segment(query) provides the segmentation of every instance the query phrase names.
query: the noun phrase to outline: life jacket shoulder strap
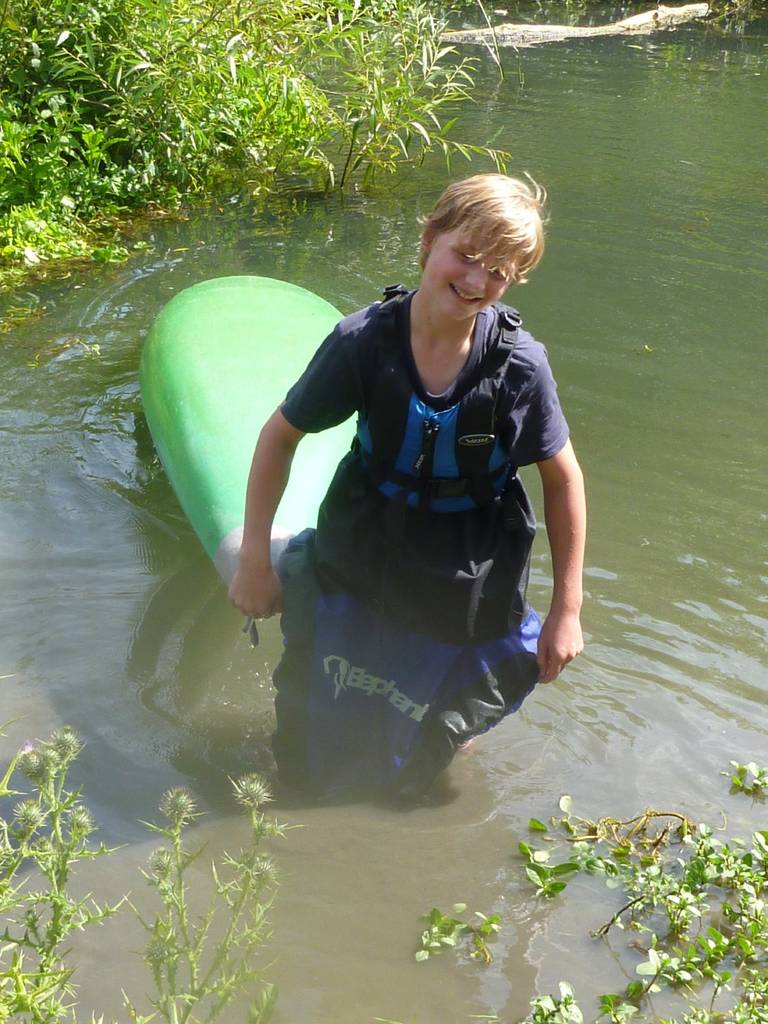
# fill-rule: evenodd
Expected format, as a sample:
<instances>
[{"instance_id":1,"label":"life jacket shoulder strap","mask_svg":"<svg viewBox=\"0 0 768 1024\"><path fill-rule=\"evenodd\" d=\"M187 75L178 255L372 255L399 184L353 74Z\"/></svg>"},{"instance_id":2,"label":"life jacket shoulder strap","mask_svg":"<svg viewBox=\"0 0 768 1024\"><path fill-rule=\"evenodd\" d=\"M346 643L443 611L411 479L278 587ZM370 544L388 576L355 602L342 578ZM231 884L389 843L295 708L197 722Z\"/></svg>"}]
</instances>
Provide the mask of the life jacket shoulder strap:
<instances>
[{"instance_id":1,"label":"life jacket shoulder strap","mask_svg":"<svg viewBox=\"0 0 768 1024\"><path fill-rule=\"evenodd\" d=\"M399 283L385 286L382 293L384 302L387 302L394 299L402 300L406 296L409 294L409 289Z\"/></svg>"},{"instance_id":2,"label":"life jacket shoulder strap","mask_svg":"<svg viewBox=\"0 0 768 1024\"><path fill-rule=\"evenodd\" d=\"M499 332L498 342L491 354L495 374L499 376L506 366L517 343L519 329L522 325L522 318L518 312L511 307L499 304L495 307L497 312Z\"/></svg>"},{"instance_id":3,"label":"life jacket shoulder strap","mask_svg":"<svg viewBox=\"0 0 768 1024\"><path fill-rule=\"evenodd\" d=\"M497 412L504 374L516 344L522 320L519 313L510 307L497 305L499 337L493 350L483 360L483 376L469 393L460 408L455 453L459 476L470 481L470 489L478 504L487 504L495 493L494 480L498 473L490 472L489 457L496 447L499 427Z\"/></svg>"},{"instance_id":4,"label":"life jacket shoulder strap","mask_svg":"<svg viewBox=\"0 0 768 1024\"><path fill-rule=\"evenodd\" d=\"M401 284L393 284L383 288L383 298L371 323L371 343L376 347L376 357L370 379L365 382L361 420L375 426L375 452L367 458L369 467L380 483L394 467L406 428L410 390L410 383L405 374L400 372L403 337L402 304L411 292Z\"/></svg>"}]
</instances>

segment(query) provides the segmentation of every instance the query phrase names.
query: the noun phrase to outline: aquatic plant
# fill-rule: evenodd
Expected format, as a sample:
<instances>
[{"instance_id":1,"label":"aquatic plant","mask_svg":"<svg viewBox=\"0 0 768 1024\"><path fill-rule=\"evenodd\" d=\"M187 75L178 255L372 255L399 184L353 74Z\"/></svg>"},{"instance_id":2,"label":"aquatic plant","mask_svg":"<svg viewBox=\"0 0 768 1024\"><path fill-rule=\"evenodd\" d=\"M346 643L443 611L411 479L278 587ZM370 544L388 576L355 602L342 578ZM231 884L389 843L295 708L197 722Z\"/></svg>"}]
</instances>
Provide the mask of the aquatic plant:
<instances>
[{"instance_id":1,"label":"aquatic plant","mask_svg":"<svg viewBox=\"0 0 768 1024\"><path fill-rule=\"evenodd\" d=\"M550 996L536 997L531 1004L531 1011L522 1024L582 1024L583 1014L575 999L573 990L570 984L566 982L559 982L559 997Z\"/></svg>"},{"instance_id":2,"label":"aquatic plant","mask_svg":"<svg viewBox=\"0 0 768 1024\"><path fill-rule=\"evenodd\" d=\"M492 956L487 943L500 929L500 915L496 913L487 916L477 911L473 915L479 920L475 922L468 922L460 918L445 914L437 908L433 908L424 918L428 925L421 934L420 947L414 955L417 961L422 962L448 948L458 949L464 940L468 940L471 946L470 957L487 965L492 962ZM452 914L463 914L467 908L465 903L455 903L452 908Z\"/></svg>"},{"instance_id":3,"label":"aquatic plant","mask_svg":"<svg viewBox=\"0 0 768 1024\"><path fill-rule=\"evenodd\" d=\"M546 837L550 850L520 843L527 876L540 896L551 898L563 893L575 871L601 877L623 896L619 907L591 935L603 938L627 929L644 935L644 945L619 950L619 958L631 962L636 977L622 991L601 994L597 1019L624 1024L637 1016L663 1024L768 1024L768 830L755 830L750 841L723 838L679 812L649 809L630 818L583 818L574 814L570 797L563 797L549 825L536 818L528 823L532 834ZM74 731L63 727L44 742L29 743L11 761L0 781L0 797L11 810L0 822L0 1020L23 1019L32 1024L51 1024L66 1017L74 1022L75 987L66 945L68 937L115 914L127 900L105 903L72 894L70 884L76 867L115 851L91 840L96 826L77 789L67 788L67 773L83 747ZM188 848L184 832L199 815L193 799L185 789L171 789L160 802L164 824L147 824L162 840L143 873L161 906L152 917L138 916L148 936L144 956L154 984L153 1015L144 1015L126 998L129 1017L136 1024L158 1019L175 1024L215 1021L238 994L251 991L250 1024L267 1024L277 995L254 965L268 937L266 918L276 882L274 864L263 852L263 840L283 834L283 828L263 812L271 796L262 778L249 774L233 783L235 798L249 816L249 840L241 851L211 864L211 894L203 913L191 913L187 873L205 850ZM416 960L423 961L444 950L470 945L470 957L486 964L492 960L488 942L502 927L498 913L465 920L466 904L455 904L448 915L435 908L427 915ZM569 982L560 982L559 995L538 995L523 1024L580 1024L585 1018ZM678 1018L659 1017L647 998L664 990L686 993L687 1010ZM734 786L752 796L766 769L732 761ZM567 848L567 858L553 862L557 840ZM729 1007L714 1009L723 992L731 992ZM24 778L31 792L13 788Z\"/></svg>"},{"instance_id":4,"label":"aquatic plant","mask_svg":"<svg viewBox=\"0 0 768 1024\"><path fill-rule=\"evenodd\" d=\"M730 761L731 771L722 773L729 776L733 789L754 796L761 796L768 792L768 768L758 765L753 761L743 764L736 761Z\"/></svg>"},{"instance_id":5,"label":"aquatic plant","mask_svg":"<svg viewBox=\"0 0 768 1024\"><path fill-rule=\"evenodd\" d=\"M620 1024L642 1011L644 1019L669 1024L763 1024L768 1021L768 899L768 831L754 831L750 844L740 839L721 840L707 824L696 825L681 812L649 809L627 820L608 817L591 820L573 815L570 797L564 797L550 827L533 818L529 824L532 832L568 843L567 860L550 867L555 847L539 850L524 842L519 845L528 877L536 886L537 895L553 897L569 884L561 877L576 870L603 877L609 886L623 891L623 901L606 922L591 932L592 937L606 938L615 930L631 929L646 936L644 946L621 951L620 956L634 958L641 947L641 961L633 963L637 980L630 981L623 992L600 995L601 1016ZM685 992L691 1001L700 993L705 1003L690 1006L681 1020L662 1018L647 1003L647 996L666 990ZM546 997L536 1003L530 1022L581 1020L578 1016L566 1017L566 1002ZM734 786L751 794L762 770L732 761ZM729 989L736 1000L727 1011L714 1011L719 996Z\"/></svg>"}]
</instances>

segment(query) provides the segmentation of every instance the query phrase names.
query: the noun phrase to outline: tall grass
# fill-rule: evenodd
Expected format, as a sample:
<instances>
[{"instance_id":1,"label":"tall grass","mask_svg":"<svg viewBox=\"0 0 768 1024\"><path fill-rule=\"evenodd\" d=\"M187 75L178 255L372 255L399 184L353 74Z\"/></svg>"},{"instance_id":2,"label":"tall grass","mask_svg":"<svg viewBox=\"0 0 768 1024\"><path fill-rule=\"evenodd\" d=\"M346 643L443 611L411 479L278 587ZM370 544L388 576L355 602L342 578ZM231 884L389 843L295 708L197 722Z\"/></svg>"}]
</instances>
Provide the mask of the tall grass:
<instances>
[{"instance_id":1,"label":"tall grass","mask_svg":"<svg viewBox=\"0 0 768 1024\"><path fill-rule=\"evenodd\" d=\"M86 225L109 213L155 203L172 204L185 195L214 192L233 176L263 189L283 173L298 173L331 187L345 187L356 175L369 180L378 171L391 171L402 161L419 160L431 148L467 156L479 150L452 139L453 120L445 111L470 97L473 64L439 42L442 22L419 0L47 0L0 0L0 261L27 261L86 252L95 244ZM503 155L482 149L499 163Z\"/></svg>"}]
</instances>

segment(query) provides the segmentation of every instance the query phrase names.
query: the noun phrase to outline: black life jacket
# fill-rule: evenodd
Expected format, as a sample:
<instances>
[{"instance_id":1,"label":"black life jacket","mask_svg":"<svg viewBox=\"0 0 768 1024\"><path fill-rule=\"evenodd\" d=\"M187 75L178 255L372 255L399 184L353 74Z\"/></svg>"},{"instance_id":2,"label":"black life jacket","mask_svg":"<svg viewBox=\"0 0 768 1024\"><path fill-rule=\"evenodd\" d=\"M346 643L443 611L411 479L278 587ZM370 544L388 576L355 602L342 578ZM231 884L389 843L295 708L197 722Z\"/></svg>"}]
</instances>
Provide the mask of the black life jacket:
<instances>
[{"instance_id":1,"label":"black life jacket","mask_svg":"<svg viewBox=\"0 0 768 1024\"><path fill-rule=\"evenodd\" d=\"M315 552L317 576L324 591L342 591L357 597L386 617L410 629L454 644L500 638L518 626L527 614L526 591L535 520L525 490L497 436L496 412L506 366L512 352L521 318L513 311L503 310L502 335L496 347L481 360L464 396L444 412L436 412L415 396L404 348L405 339L400 320L405 289L390 290L372 318L370 344L376 347L372 372L363 383L362 410L355 443L338 467L319 512Z\"/></svg>"},{"instance_id":2,"label":"black life jacket","mask_svg":"<svg viewBox=\"0 0 768 1024\"><path fill-rule=\"evenodd\" d=\"M513 308L497 307L501 330L497 345L483 357L474 372L474 379L462 398L445 410L436 411L415 395L404 352L403 301L410 293L400 285L387 288L376 318L379 359L376 376L365 397L365 408L358 421L356 449L377 487L387 497L399 496L411 507L419 506L442 512L463 511L489 504L501 494L511 473L508 458L498 436L497 406L505 371L516 342L521 317Z\"/></svg>"}]
</instances>

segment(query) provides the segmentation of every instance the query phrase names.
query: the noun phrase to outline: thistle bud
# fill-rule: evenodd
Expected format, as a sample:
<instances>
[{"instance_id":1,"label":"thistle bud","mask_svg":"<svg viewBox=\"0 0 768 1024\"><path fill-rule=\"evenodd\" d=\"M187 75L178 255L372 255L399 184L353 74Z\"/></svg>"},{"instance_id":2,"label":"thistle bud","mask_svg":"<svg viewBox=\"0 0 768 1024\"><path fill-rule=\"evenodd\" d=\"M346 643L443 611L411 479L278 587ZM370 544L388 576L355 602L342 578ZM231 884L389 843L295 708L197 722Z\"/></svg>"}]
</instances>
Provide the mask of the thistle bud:
<instances>
[{"instance_id":1,"label":"thistle bud","mask_svg":"<svg viewBox=\"0 0 768 1024\"><path fill-rule=\"evenodd\" d=\"M8 838L4 833L0 837L0 877L7 878L9 875L15 860L15 851L8 843Z\"/></svg>"},{"instance_id":2,"label":"thistle bud","mask_svg":"<svg viewBox=\"0 0 768 1024\"><path fill-rule=\"evenodd\" d=\"M89 811L86 807L79 805L72 810L69 821L69 826L72 836L78 839L84 839L93 832L95 828L92 817Z\"/></svg>"},{"instance_id":3,"label":"thistle bud","mask_svg":"<svg viewBox=\"0 0 768 1024\"><path fill-rule=\"evenodd\" d=\"M29 781L38 786L42 785L47 779L47 767L39 751L33 748L21 752L17 760L17 768Z\"/></svg>"},{"instance_id":4,"label":"thistle bud","mask_svg":"<svg viewBox=\"0 0 768 1024\"><path fill-rule=\"evenodd\" d=\"M277 873L274 863L270 857L258 857L254 864L254 873L259 882L265 885L274 885L277 879Z\"/></svg>"},{"instance_id":5,"label":"thistle bud","mask_svg":"<svg viewBox=\"0 0 768 1024\"><path fill-rule=\"evenodd\" d=\"M50 748L55 752L62 763L68 764L77 757L83 748L83 744L76 732L71 727L67 726L53 732L49 744Z\"/></svg>"},{"instance_id":6,"label":"thistle bud","mask_svg":"<svg viewBox=\"0 0 768 1024\"><path fill-rule=\"evenodd\" d=\"M187 790L181 787L175 787L164 794L160 804L160 811L175 827L181 827L193 819L196 815L196 804Z\"/></svg>"},{"instance_id":7,"label":"thistle bud","mask_svg":"<svg viewBox=\"0 0 768 1024\"><path fill-rule=\"evenodd\" d=\"M164 847L160 847L153 852L149 859L148 866L151 873L156 877L161 880L167 877L171 872L173 865L173 860L170 851Z\"/></svg>"},{"instance_id":8,"label":"thistle bud","mask_svg":"<svg viewBox=\"0 0 768 1024\"><path fill-rule=\"evenodd\" d=\"M233 782L235 798L241 805L250 809L257 809L272 799L270 790L263 778L256 774L248 774Z\"/></svg>"},{"instance_id":9,"label":"thistle bud","mask_svg":"<svg viewBox=\"0 0 768 1024\"><path fill-rule=\"evenodd\" d=\"M166 963L168 950L163 940L157 937L153 937L148 943L144 953L144 959L148 966L153 967L161 966Z\"/></svg>"},{"instance_id":10,"label":"thistle bud","mask_svg":"<svg viewBox=\"0 0 768 1024\"><path fill-rule=\"evenodd\" d=\"M40 750L39 754L44 775L46 781L56 776L62 766L61 758L55 749L46 745Z\"/></svg>"},{"instance_id":11,"label":"thistle bud","mask_svg":"<svg viewBox=\"0 0 768 1024\"><path fill-rule=\"evenodd\" d=\"M14 809L14 817L17 827L22 833L27 834L31 833L42 825L45 819L45 813L36 801L32 800L28 800L18 803Z\"/></svg>"}]
</instances>

